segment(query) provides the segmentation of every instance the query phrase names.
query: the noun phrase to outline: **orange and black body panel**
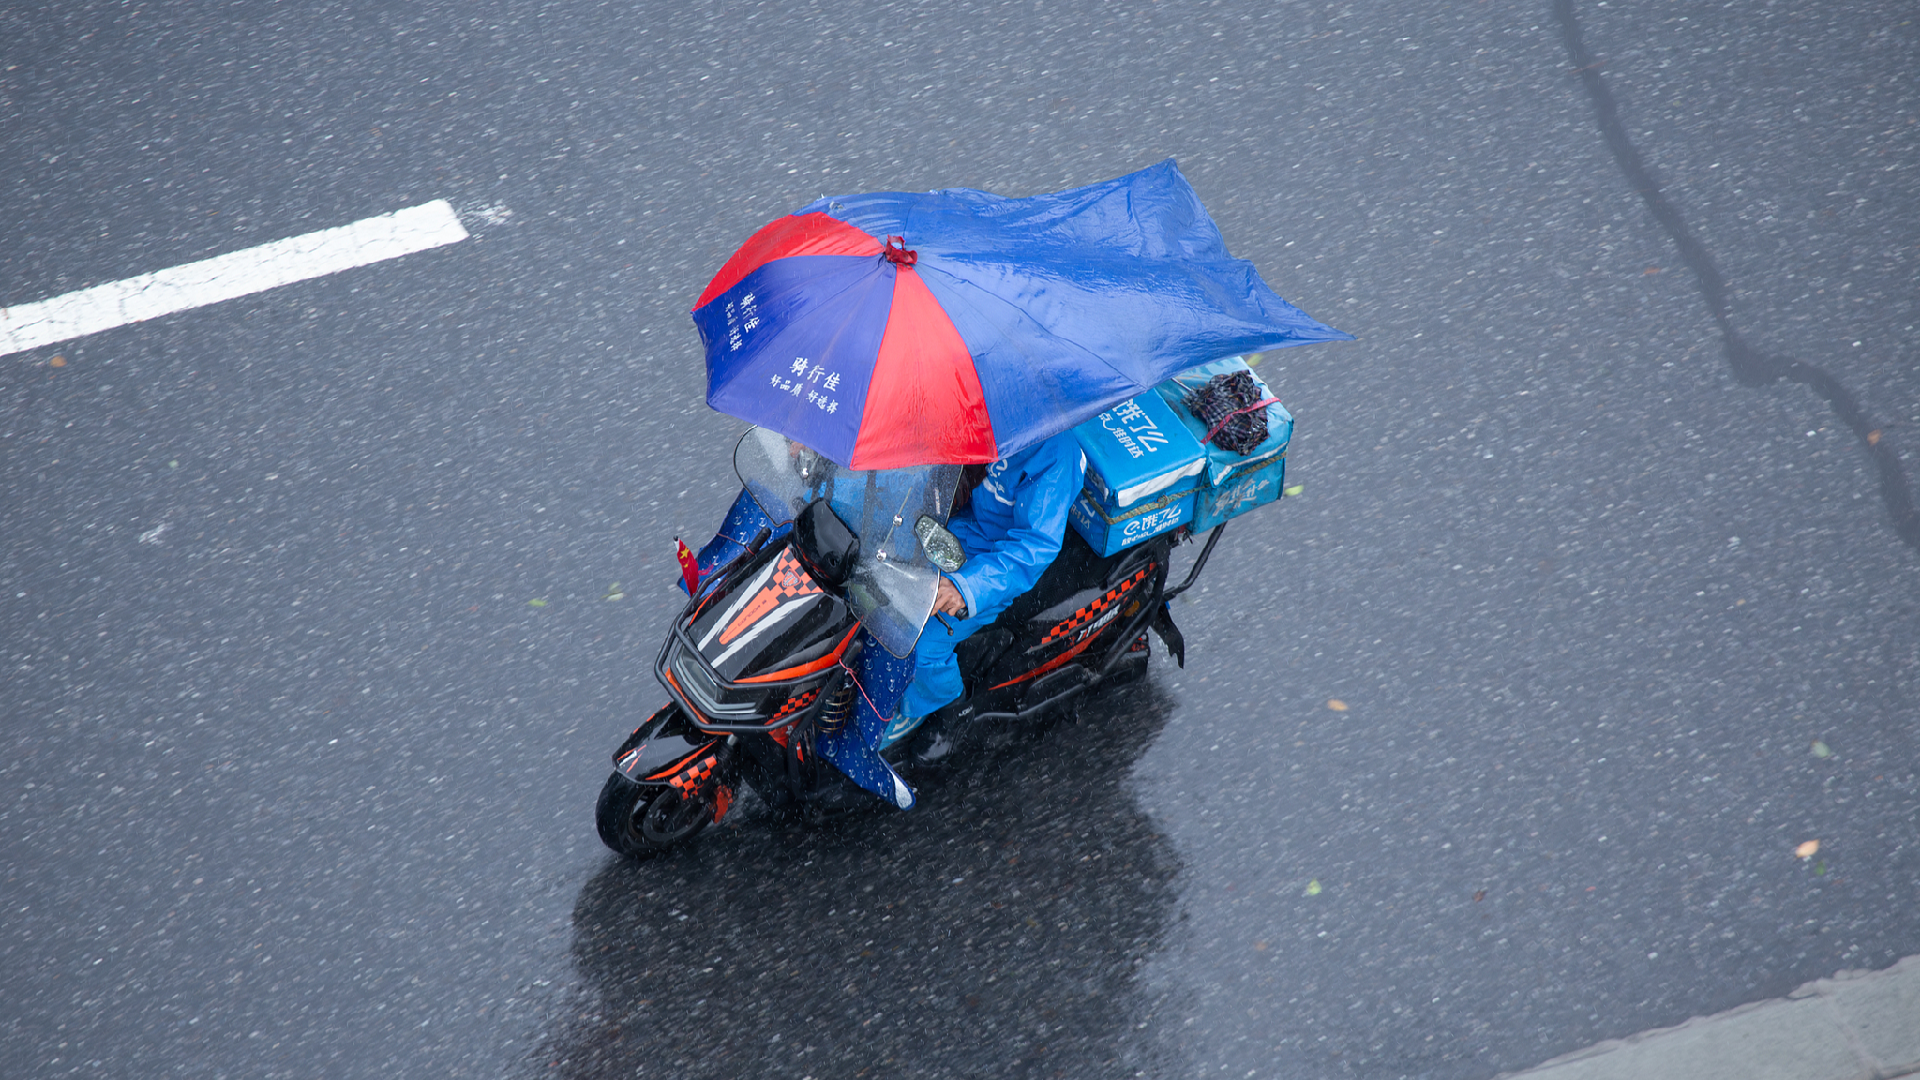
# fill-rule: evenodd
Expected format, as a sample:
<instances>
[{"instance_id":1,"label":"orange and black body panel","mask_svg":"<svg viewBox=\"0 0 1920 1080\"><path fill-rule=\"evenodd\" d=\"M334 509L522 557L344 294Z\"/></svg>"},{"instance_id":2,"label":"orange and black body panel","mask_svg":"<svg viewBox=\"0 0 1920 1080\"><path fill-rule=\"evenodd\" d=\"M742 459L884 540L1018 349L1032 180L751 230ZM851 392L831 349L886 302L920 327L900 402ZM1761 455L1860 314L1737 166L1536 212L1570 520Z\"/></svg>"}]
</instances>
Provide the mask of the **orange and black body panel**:
<instances>
[{"instance_id":1,"label":"orange and black body panel","mask_svg":"<svg viewBox=\"0 0 1920 1080\"><path fill-rule=\"evenodd\" d=\"M955 710L963 720L1029 721L1067 703L1127 663L1137 668L1145 662L1143 642L1149 630L1158 632L1172 652L1185 653L1165 602L1168 565L1173 545L1186 536L1170 534L1108 556L1099 555L1070 531L1061 554L1032 592L1007 610L992 627L958 649L972 695Z\"/></svg>"},{"instance_id":2,"label":"orange and black body panel","mask_svg":"<svg viewBox=\"0 0 1920 1080\"><path fill-rule=\"evenodd\" d=\"M820 698L820 689L848 659L860 626L844 600L812 578L787 541L751 553L676 619L655 664L655 674L696 727L707 732L733 734L765 733L799 721Z\"/></svg>"},{"instance_id":3,"label":"orange and black body panel","mask_svg":"<svg viewBox=\"0 0 1920 1080\"><path fill-rule=\"evenodd\" d=\"M613 754L615 772L630 780L643 784L666 784L673 776L719 744L720 740L694 726L678 705L670 704L660 709L629 736Z\"/></svg>"}]
</instances>

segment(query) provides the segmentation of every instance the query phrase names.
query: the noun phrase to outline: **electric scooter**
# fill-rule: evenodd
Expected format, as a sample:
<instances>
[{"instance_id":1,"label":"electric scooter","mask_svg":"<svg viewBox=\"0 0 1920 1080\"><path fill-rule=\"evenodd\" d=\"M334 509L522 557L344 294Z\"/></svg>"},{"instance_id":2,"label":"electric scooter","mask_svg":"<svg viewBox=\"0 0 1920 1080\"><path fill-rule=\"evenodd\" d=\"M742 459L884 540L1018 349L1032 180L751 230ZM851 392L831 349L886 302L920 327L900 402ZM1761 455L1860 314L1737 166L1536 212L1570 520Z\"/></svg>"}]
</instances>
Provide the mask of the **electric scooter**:
<instances>
[{"instance_id":1,"label":"electric scooter","mask_svg":"<svg viewBox=\"0 0 1920 1080\"><path fill-rule=\"evenodd\" d=\"M1073 716L1086 693L1146 674L1151 630L1182 667L1186 649L1167 602L1193 585L1225 528L1215 526L1180 584L1168 587L1171 551L1192 536L1185 527L1103 556L1070 528L1057 557L1032 590L956 648L967 692L896 744L883 739L887 718L911 675L913 645L920 635L945 632L943 617L930 618L940 573L959 569L966 556L946 527L962 470L953 464L864 471L847 469L769 430L752 429L734 454L744 493L687 580L689 597L653 664L670 700L619 744L596 808L597 832L610 849L630 857L649 857L683 844L726 815L744 786L775 810L812 818L889 805L907 810L916 801L911 778L932 778L993 734Z\"/></svg>"}]
</instances>

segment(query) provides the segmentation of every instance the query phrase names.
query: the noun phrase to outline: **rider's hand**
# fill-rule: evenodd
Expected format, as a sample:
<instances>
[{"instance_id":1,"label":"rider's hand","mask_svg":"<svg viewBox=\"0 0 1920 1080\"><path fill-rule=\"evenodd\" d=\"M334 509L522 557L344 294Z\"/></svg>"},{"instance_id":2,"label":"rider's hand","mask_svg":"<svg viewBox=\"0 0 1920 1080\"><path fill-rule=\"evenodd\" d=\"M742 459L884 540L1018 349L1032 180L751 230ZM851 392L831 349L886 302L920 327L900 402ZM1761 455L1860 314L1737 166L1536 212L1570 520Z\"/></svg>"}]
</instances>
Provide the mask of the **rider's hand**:
<instances>
[{"instance_id":1,"label":"rider's hand","mask_svg":"<svg viewBox=\"0 0 1920 1080\"><path fill-rule=\"evenodd\" d=\"M934 607L935 612L961 618L966 618L966 604L958 590L946 577L942 576L939 581Z\"/></svg>"}]
</instances>

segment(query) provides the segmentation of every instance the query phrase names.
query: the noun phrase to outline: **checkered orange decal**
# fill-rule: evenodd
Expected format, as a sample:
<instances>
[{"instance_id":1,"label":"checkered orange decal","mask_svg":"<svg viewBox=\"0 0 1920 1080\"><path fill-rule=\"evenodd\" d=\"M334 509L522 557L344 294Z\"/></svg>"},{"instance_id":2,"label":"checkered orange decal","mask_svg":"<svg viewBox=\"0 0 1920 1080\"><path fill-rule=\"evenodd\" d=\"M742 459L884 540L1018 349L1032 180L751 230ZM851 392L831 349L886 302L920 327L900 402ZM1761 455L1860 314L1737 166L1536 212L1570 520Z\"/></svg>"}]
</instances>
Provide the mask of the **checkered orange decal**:
<instances>
[{"instance_id":1,"label":"checkered orange decal","mask_svg":"<svg viewBox=\"0 0 1920 1080\"><path fill-rule=\"evenodd\" d=\"M717 763L717 756L708 755L690 767L682 770L669 780L669 785L679 791L683 798L692 798L711 776Z\"/></svg>"},{"instance_id":2,"label":"checkered orange decal","mask_svg":"<svg viewBox=\"0 0 1920 1080\"><path fill-rule=\"evenodd\" d=\"M1051 628L1039 644L1046 645L1069 638L1082 628L1095 621L1129 591L1145 579L1151 567L1143 567L1132 576Z\"/></svg>"},{"instance_id":3,"label":"checkered orange decal","mask_svg":"<svg viewBox=\"0 0 1920 1080\"><path fill-rule=\"evenodd\" d=\"M789 698L775 715L767 721L766 726L771 728L782 724L783 720L807 707L819 696L820 688L815 687Z\"/></svg>"},{"instance_id":4,"label":"checkered orange decal","mask_svg":"<svg viewBox=\"0 0 1920 1080\"><path fill-rule=\"evenodd\" d=\"M1096 637L1089 631L1114 605L1145 578L1154 565L1150 563L1132 576L1051 628L1038 647L1078 636L1077 640L1057 656L1031 671L991 687L997 689L1039 677L1065 665L1086 649Z\"/></svg>"},{"instance_id":5,"label":"checkered orange decal","mask_svg":"<svg viewBox=\"0 0 1920 1080\"><path fill-rule=\"evenodd\" d=\"M788 600L798 597L819 594L824 592L801 565L790 547L780 553L767 583L740 612L719 636L719 643L728 644Z\"/></svg>"}]
</instances>

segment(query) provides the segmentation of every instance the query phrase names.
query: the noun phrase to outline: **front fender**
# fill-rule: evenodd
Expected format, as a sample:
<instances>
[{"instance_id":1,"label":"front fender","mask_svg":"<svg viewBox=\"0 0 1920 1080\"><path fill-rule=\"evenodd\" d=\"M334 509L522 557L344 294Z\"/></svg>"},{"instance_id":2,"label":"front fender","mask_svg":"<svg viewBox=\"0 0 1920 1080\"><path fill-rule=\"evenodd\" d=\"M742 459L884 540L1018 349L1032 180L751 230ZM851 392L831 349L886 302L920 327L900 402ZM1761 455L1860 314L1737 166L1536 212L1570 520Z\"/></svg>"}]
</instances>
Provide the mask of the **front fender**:
<instances>
[{"instance_id":1,"label":"front fender","mask_svg":"<svg viewBox=\"0 0 1920 1080\"><path fill-rule=\"evenodd\" d=\"M690 763L695 756L716 746L722 740L697 730L678 704L669 704L655 713L622 742L613 755L614 771L629 780L646 785L665 785L681 767Z\"/></svg>"}]
</instances>

